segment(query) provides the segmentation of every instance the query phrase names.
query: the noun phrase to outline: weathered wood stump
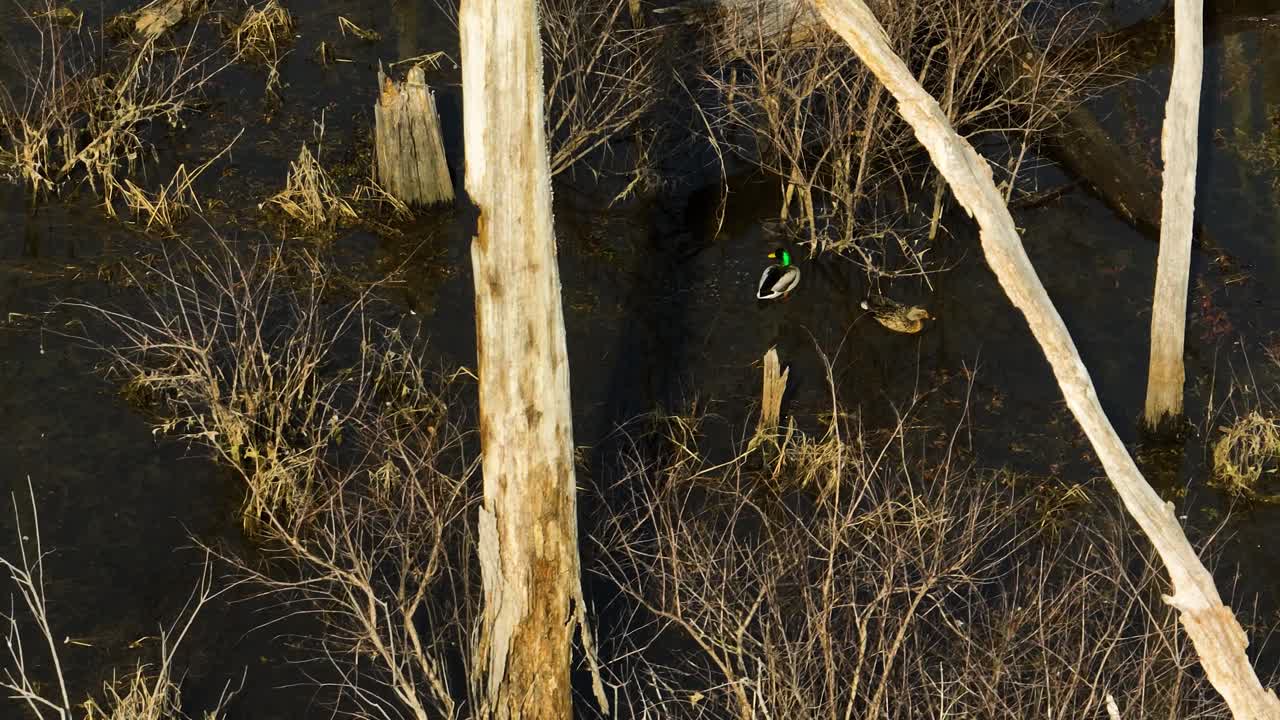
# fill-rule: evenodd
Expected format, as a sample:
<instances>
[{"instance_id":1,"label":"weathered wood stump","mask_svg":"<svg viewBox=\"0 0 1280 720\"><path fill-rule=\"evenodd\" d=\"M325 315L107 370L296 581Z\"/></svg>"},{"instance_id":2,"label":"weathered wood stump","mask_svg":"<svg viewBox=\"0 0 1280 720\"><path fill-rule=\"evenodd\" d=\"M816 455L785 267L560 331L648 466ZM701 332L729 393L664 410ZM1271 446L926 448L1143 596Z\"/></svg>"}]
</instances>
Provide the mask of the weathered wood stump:
<instances>
[{"instance_id":1,"label":"weathered wood stump","mask_svg":"<svg viewBox=\"0 0 1280 720\"><path fill-rule=\"evenodd\" d=\"M761 410L757 428L757 434L771 434L777 431L781 417L781 406L789 375L789 368L782 370L776 348L771 348L764 356L762 383Z\"/></svg>"},{"instance_id":2,"label":"weathered wood stump","mask_svg":"<svg viewBox=\"0 0 1280 720\"><path fill-rule=\"evenodd\" d=\"M388 193L409 205L426 206L453 202L455 197L447 163L434 95L425 82L425 74L421 67L412 68L403 84L392 81L379 69L379 98L374 108L376 171L378 181Z\"/></svg>"}]
</instances>

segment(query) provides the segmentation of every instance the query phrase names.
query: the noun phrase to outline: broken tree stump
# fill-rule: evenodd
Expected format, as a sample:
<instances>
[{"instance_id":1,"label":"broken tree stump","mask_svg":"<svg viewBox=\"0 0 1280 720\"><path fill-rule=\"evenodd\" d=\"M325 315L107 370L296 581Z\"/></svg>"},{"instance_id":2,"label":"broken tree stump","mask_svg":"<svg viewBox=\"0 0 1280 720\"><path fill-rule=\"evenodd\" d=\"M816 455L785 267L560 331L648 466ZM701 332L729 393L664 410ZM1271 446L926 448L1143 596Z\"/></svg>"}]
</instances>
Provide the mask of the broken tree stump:
<instances>
[{"instance_id":1,"label":"broken tree stump","mask_svg":"<svg viewBox=\"0 0 1280 720\"><path fill-rule=\"evenodd\" d=\"M775 432L780 424L782 399L786 389L787 380L789 375L789 368L782 371L776 348L771 348L764 356L763 364L761 413L758 423L757 434L771 434Z\"/></svg>"},{"instance_id":2,"label":"broken tree stump","mask_svg":"<svg viewBox=\"0 0 1280 720\"><path fill-rule=\"evenodd\" d=\"M374 108L376 172L377 180L388 193L404 203L421 207L453 202L455 197L447 163L434 94L426 84L422 67L413 67L403 83L394 82L379 69L379 98Z\"/></svg>"}]
</instances>

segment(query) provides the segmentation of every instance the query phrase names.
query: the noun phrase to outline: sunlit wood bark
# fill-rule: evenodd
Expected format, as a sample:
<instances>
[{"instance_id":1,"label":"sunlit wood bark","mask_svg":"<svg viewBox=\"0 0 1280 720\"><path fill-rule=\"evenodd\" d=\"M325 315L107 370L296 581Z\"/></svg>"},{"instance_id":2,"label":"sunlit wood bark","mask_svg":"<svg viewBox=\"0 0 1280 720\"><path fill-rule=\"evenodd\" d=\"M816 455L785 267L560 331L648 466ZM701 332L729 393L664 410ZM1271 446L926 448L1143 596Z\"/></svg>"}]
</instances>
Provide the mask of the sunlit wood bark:
<instances>
[{"instance_id":1,"label":"sunlit wood bark","mask_svg":"<svg viewBox=\"0 0 1280 720\"><path fill-rule=\"evenodd\" d=\"M478 538L484 608L474 668L482 680L474 690L481 707L476 716L501 720L567 720L572 717L570 694L570 638L581 609L569 375L552 218L550 174L545 133L541 54L535 0L462 0L459 19L464 99L465 184L479 214L472 249L474 274L484 501L479 511Z\"/></svg>"},{"instance_id":2,"label":"sunlit wood bark","mask_svg":"<svg viewBox=\"0 0 1280 720\"><path fill-rule=\"evenodd\" d=\"M403 83L398 83L385 76L381 68L378 73L379 97L374 107L376 172L378 180L388 193L408 205L427 206L453 202L455 198L444 149L443 138L433 91L426 85L424 69L414 66Z\"/></svg>"},{"instance_id":3,"label":"sunlit wood bark","mask_svg":"<svg viewBox=\"0 0 1280 720\"><path fill-rule=\"evenodd\" d=\"M1011 301L1024 313L1032 332L1046 355L1068 404L1095 449L1125 507L1151 541L1170 576L1173 592L1164 599L1176 608L1210 682L1219 690L1236 718L1280 718L1280 703L1273 692L1263 688L1245 653L1247 635L1221 600L1212 577L1189 543L1172 510L1146 482L1102 410L1089 375L1066 328L1029 261L1011 217L995 185L989 165L951 127L936 100L924 90L893 51L881 26L862 0L812 0L826 22L843 37L897 100L899 109L960 203L979 223L984 254Z\"/></svg>"},{"instance_id":4,"label":"sunlit wood bark","mask_svg":"<svg viewBox=\"0 0 1280 720\"><path fill-rule=\"evenodd\" d=\"M1183 408L1184 374L1183 352L1194 211L1195 180L1198 154L1198 123L1203 65L1203 0L1175 0L1175 48L1173 69L1162 135L1163 183L1160 245L1152 310L1150 359L1144 421L1153 428L1181 417Z\"/></svg>"}]
</instances>

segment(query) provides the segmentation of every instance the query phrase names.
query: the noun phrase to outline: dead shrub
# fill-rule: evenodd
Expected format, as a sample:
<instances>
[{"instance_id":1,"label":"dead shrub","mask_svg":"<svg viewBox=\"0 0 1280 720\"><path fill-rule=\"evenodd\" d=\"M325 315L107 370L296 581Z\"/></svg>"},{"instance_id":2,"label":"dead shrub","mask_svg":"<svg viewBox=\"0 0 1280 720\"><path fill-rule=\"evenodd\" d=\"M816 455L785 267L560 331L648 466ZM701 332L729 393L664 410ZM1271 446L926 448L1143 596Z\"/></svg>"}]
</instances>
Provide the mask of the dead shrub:
<instances>
[{"instance_id":1,"label":"dead shrub","mask_svg":"<svg viewBox=\"0 0 1280 720\"><path fill-rule=\"evenodd\" d=\"M183 117L199 103L204 86L226 66L214 61L218 51L202 52L194 44L195 31L177 47L161 46L155 38L108 53L99 47L102 38L90 28L30 18L40 37L38 56L22 64L25 82L15 93L7 88L0 90L0 138L13 175L37 193L57 191L68 179L83 178L102 196L107 214L114 214L115 194L155 150L149 138L155 126L183 127Z\"/></svg>"},{"instance_id":2,"label":"dead shrub","mask_svg":"<svg viewBox=\"0 0 1280 720\"><path fill-rule=\"evenodd\" d=\"M331 305L332 278L321 261L307 253L289 256L279 249L259 244L242 254L219 241L212 252L199 253L186 244L179 253L129 271L133 285L144 294L146 315L130 314L104 307L71 303L99 317L120 335L107 349L113 368L133 397L148 401L158 418L158 431L173 432L208 445L223 461L239 470L247 485L243 514L246 525L252 527L269 512L288 517L309 507L319 489L318 472L326 453L339 443L354 406L347 372L364 379L374 368L357 364L355 370L333 366L340 341L363 338L377 333L361 315L372 290L357 287L353 301ZM369 383L356 383L357 388L370 390Z\"/></svg>"},{"instance_id":3,"label":"dead shrub","mask_svg":"<svg viewBox=\"0 0 1280 720\"><path fill-rule=\"evenodd\" d=\"M712 92L698 97L714 143L779 177L783 192L782 219L795 217L804 225L799 237L816 252L831 251L852 257L873 275L921 274L928 268L925 258L939 221L945 188L879 84L838 36L821 23L805 3L779 3L773 0L726 1L699 27L703 79ZM1094 53L1086 41L1088 18L1083 10L1054 14L1029 0L914 0L871 3L895 49L964 137L1000 136L1010 147L1008 165L994 168L1011 191L1029 149L1061 113L1087 98L1112 58ZM921 222L913 211L922 188L934 194L930 221Z\"/></svg>"},{"instance_id":4,"label":"dead shrub","mask_svg":"<svg viewBox=\"0 0 1280 720\"><path fill-rule=\"evenodd\" d=\"M661 27L638 28L627 24L626 0L541 0L541 16L544 41L548 140L551 148L551 174L563 173L594 152L607 149L609 143L623 137L633 139L641 120L651 113L659 98L659 51L665 29Z\"/></svg>"},{"instance_id":5,"label":"dead shrub","mask_svg":"<svg viewBox=\"0 0 1280 720\"><path fill-rule=\"evenodd\" d=\"M245 578L261 587L263 599L284 614L304 613L325 623L325 633L296 640L317 661L329 664L343 679L340 695L371 717L457 718L467 690L453 687L450 678L469 677L471 630L478 615L470 518L477 504L475 481L480 456L466 452L467 433L449 419L447 403L431 389L413 352L396 352L370 361L379 368L372 380L379 401L349 423L343 441L352 448L343 460L324 465L324 493L303 512L290 517L268 512L263 525L265 565L227 557Z\"/></svg>"},{"instance_id":6,"label":"dead shrub","mask_svg":"<svg viewBox=\"0 0 1280 720\"><path fill-rule=\"evenodd\" d=\"M1179 630L1176 612L1159 598L1164 584L1158 561L1124 529L1123 513L1089 513L1090 518L1044 533L1032 501L942 460L932 461L899 430L887 445L872 445L842 420L817 441L795 433L779 461L749 450L724 463L703 456L693 422L660 422L651 432L631 437L620 479L608 492L606 531L597 538L601 572L626 598L613 651L623 716L677 718L1102 717L1112 705L1121 717L1230 717L1227 708L1195 667L1194 652Z\"/></svg>"},{"instance_id":7,"label":"dead shrub","mask_svg":"<svg viewBox=\"0 0 1280 720\"><path fill-rule=\"evenodd\" d=\"M283 613L306 613L327 625L324 635L296 640L339 673L339 702L349 702L371 717L454 717L465 692L451 688L451 678L468 677L470 636L476 614L470 516L474 513L479 456L469 444L470 434L453 418L453 379L433 375L424 368L422 344L372 320L372 288L361 288L353 301L330 302L332 276L314 257L288 258L279 250L260 246L246 257L225 246L201 253L190 250L144 269L159 281L146 295L152 314L140 317L93 307L123 338L109 347L114 369L138 392L151 398L160 431L174 431L211 448L219 459L237 469L246 483L245 520L260 542L260 555L252 562L221 554L262 590L260 596Z\"/></svg>"}]
</instances>

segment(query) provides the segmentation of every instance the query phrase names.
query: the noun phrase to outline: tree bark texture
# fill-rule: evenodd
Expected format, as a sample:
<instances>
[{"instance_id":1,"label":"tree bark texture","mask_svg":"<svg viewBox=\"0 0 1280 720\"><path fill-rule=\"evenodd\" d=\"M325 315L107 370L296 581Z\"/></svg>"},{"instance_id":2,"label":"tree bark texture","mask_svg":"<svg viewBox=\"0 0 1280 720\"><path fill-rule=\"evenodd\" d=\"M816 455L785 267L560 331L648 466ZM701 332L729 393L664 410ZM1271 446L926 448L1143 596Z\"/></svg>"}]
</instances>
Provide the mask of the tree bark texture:
<instances>
[{"instance_id":1,"label":"tree bark texture","mask_svg":"<svg viewBox=\"0 0 1280 720\"><path fill-rule=\"evenodd\" d=\"M378 70L379 98L374 107L375 127L375 149L377 176L384 189L394 197L409 205L427 206L454 201L454 190L447 163L434 94L426 83L422 67L413 67L403 83L396 83Z\"/></svg>"},{"instance_id":2,"label":"tree bark texture","mask_svg":"<svg viewBox=\"0 0 1280 720\"><path fill-rule=\"evenodd\" d=\"M1185 372L1183 360L1185 325L1193 227L1196 171L1198 155L1198 123L1203 67L1203 0L1175 0L1175 55L1162 135L1163 185L1160 245L1152 310L1150 359L1144 418L1146 424L1153 428L1182 416Z\"/></svg>"},{"instance_id":3,"label":"tree bark texture","mask_svg":"<svg viewBox=\"0 0 1280 720\"><path fill-rule=\"evenodd\" d=\"M1221 599L1212 578L1184 534L1172 510L1147 483L1102 410L1091 379L1064 324L1035 273L987 163L953 129L935 99L924 90L893 51L881 26L862 0L812 0L825 21L842 36L897 100L900 111L963 207L978 221L985 256L1012 303L1024 313L1032 332L1043 349L1072 412L1085 431L1125 507L1151 541L1170 576L1173 592L1164 599L1176 608L1210 682L1221 693L1236 718L1280 718L1280 703L1273 692L1263 688L1245 653L1248 637Z\"/></svg>"},{"instance_id":4,"label":"tree bark texture","mask_svg":"<svg viewBox=\"0 0 1280 720\"><path fill-rule=\"evenodd\" d=\"M484 603L474 669L484 679L477 691L481 717L503 720L571 719L570 686L571 633L581 608L569 374L553 228L549 162L545 134L541 48L534 0L462 0L459 19L464 97L465 185L479 213L473 251L484 501L479 511L478 544Z\"/></svg>"}]
</instances>

